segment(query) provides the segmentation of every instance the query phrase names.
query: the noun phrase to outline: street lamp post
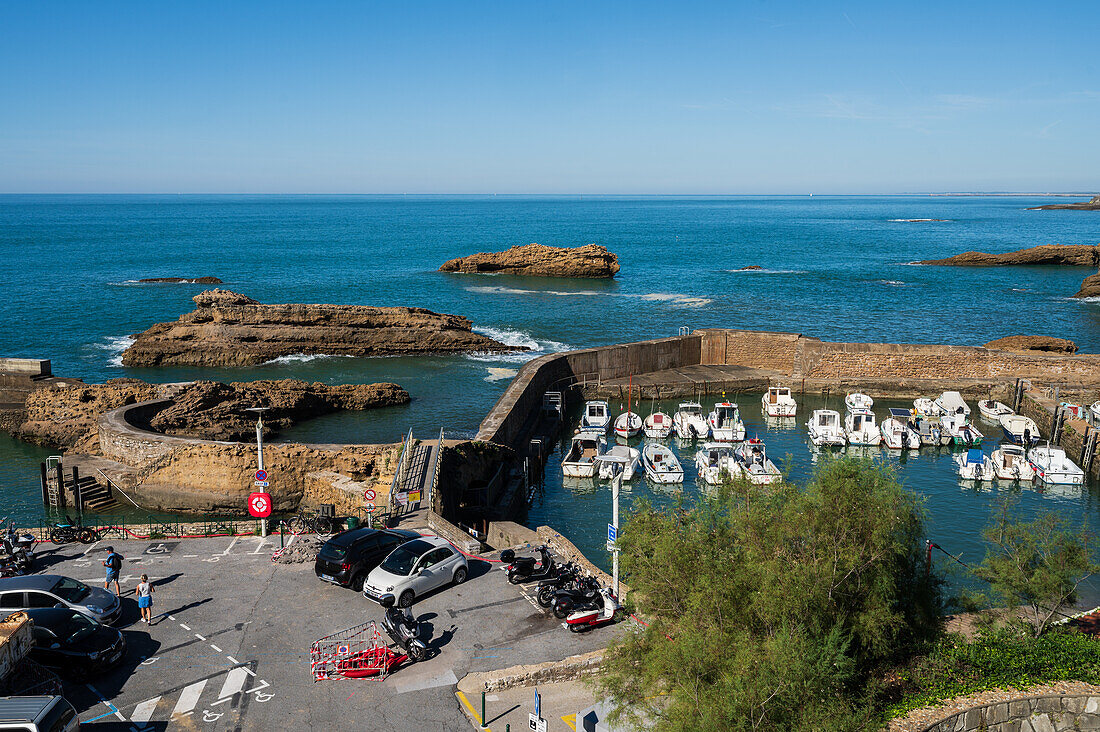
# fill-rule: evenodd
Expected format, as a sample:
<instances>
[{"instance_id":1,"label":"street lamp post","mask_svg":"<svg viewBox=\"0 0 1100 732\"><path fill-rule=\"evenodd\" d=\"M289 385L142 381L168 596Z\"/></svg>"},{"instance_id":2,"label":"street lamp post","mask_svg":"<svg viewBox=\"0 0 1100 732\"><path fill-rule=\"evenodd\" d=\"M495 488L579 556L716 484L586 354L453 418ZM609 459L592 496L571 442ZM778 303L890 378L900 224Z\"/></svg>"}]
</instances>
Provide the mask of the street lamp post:
<instances>
[{"instance_id":1,"label":"street lamp post","mask_svg":"<svg viewBox=\"0 0 1100 732\"><path fill-rule=\"evenodd\" d=\"M253 407L246 410L257 413L256 433L257 443L257 470L264 470L262 427L263 429L262 413L269 408L263 407ZM268 525L267 518L261 518L261 536L265 538L268 534Z\"/></svg>"},{"instance_id":2,"label":"street lamp post","mask_svg":"<svg viewBox=\"0 0 1100 732\"><path fill-rule=\"evenodd\" d=\"M623 475L623 471L621 468L612 481L613 507L613 518L612 523L615 528L616 540L613 552L613 586L612 591L616 599L619 597L619 550L617 544L619 524L619 494Z\"/></svg>"}]
</instances>

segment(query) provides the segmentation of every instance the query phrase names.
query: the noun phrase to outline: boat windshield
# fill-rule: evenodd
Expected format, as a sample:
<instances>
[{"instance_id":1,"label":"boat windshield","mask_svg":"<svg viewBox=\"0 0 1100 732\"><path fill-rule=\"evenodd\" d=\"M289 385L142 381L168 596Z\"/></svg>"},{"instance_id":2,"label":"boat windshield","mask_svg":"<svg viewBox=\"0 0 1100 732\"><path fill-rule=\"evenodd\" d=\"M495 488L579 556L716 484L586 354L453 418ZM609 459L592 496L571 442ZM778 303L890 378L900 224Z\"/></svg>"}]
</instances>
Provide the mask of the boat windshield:
<instances>
[{"instance_id":1,"label":"boat windshield","mask_svg":"<svg viewBox=\"0 0 1100 732\"><path fill-rule=\"evenodd\" d=\"M681 411L689 415L701 415L702 411L700 405L684 405L681 407Z\"/></svg>"}]
</instances>

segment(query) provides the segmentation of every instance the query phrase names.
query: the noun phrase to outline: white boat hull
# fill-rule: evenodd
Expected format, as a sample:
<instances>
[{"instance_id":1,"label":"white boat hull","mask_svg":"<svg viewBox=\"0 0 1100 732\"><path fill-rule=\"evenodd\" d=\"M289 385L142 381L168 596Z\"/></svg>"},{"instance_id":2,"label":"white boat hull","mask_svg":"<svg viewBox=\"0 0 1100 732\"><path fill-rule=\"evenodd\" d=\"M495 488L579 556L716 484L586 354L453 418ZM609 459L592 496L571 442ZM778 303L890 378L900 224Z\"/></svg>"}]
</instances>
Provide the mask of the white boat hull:
<instances>
[{"instance_id":1,"label":"white boat hull","mask_svg":"<svg viewBox=\"0 0 1100 732\"><path fill-rule=\"evenodd\" d=\"M662 484L673 484L682 483L684 479L684 472L682 467L672 451L658 443L650 443L642 450L642 463L646 478L653 483Z\"/></svg>"},{"instance_id":2,"label":"white boat hull","mask_svg":"<svg viewBox=\"0 0 1100 732\"><path fill-rule=\"evenodd\" d=\"M562 462L562 472L565 477L576 478L590 478L595 476L596 472L596 464L593 462L584 463L568 462Z\"/></svg>"},{"instance_id":3,"label":"white boat hull","mask_svg":"<svg viewBox=\"0 0 1100 732\"><path fill-rule=\"evenodd\" d=\"M844 447L847 443L846 438L842 432L822 431L816 431L811 426L808 431L811 443L816 446L821 447Z\"/></svg>"},{"instance_id":4,"label":"white boat hull","mask_svg":"<svg viewBox=\"0 0 1100 732\"><path fill-rule=\"evenodd\" d=\"M1000 417L1012 414L1014 414L1013 410L1006 405L998 401L983 400L978 402L979 412L984 419L995 423L999 422Z\"/></svg>"},{"instance_id":5,"label":"white boat hull","mask_svg":"<svg viewBox=\"0 0 1100 732\"><path fill-rule=\"evenodd\" d=\"M982 481L986 482L993 481L995 477L995 472L993 462L988 456L983 456L982 462L966 462L966 454L956 456L956 462L959 474L962 479L967 480Z\"/></svg>"},{"instance_id":6,"label":"white boat hull","mask_svg":"<svg viewBox=\"0 0 1100 732\"><path fill-rule=\"evenodd\" d=\"M702 417L683 417L678 414L674 419L674 430L677 436L684 440L699 439L706 439L709 435L710 431L705 421Z\"/></svg>"},{"instance_id":7,"label":"white boat hull","mask_svg":"<svg viewBox=\"0 0 1100 732\"><path fill-rule=\"evenodd\" d=\"M663 413L650 414L646 419L643 426L643 433L647 438L656 439L665 439L671 434L673 426L673 421L671 417ZM654 418L660 415L660 421Z\"/></svg>"},{"instance_id":8,"label":"white boat hull","mask_svg":"<svg viewBox=\"0 0 1100 732\"><path fill-rule=\"evenodd\" d=\"M1031 449L1028 453L1028 461L1034 470L1036 479L1046 483L1062 485L1084 485L1084 471L1065 455L1064 451L1056 447L1039 447Z\"/></svg>"}]
</instances>

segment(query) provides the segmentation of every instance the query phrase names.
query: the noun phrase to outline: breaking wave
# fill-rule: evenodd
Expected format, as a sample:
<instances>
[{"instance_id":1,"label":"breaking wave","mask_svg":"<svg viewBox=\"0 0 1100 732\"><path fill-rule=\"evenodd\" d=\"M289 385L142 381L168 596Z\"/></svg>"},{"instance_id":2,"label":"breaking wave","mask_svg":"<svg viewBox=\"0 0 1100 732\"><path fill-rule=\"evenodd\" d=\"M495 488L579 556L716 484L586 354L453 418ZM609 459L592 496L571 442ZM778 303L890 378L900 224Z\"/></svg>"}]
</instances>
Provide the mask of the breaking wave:
<instances>
[{"instance_id":1,"label":"breaking wave","mask_svg":"<svg viewBox=\"0 0 1100 732\"><path fill-rule=\"evenodd\" d=\"M619 297L632 298L658 302L666 302L675 307L700 307L712 303L712 299L672 293L631 294L588 290L572 291L542 290L532 290L499 286L473 286L464 289L468 291L484 294L541 295L548 295L565 297L592 296L605 295L611 297Z\"/></svg>"},{"instance_id":2,"label":"breaking wave","mask_svg":"<svg viewBox=\"0 0 1100 732\"><path fill-rule=\"evenodd\" d=\"M910 219L889 219L888 222L918 223L937 222L950 222L953 220L934 218L914 218Z\"/></svg>"},{"instance_id":3,"label":"breaking wave","mask_svg":"<svg viewBox=\"0 0 1100 732\"><path fill-rule=\"evenodd\" d=\"M723 272L741 274L802 274L806 273L806 270L783 269L769 269L765 268L759 269L745 269L730 269L722 270Z\"/></svg>"},{"instance_id":4,"label":"breaking wave","mask_svg":"<svg viewBox=\"0 0 1100 732\"><path fill-rule=\"evenodd\" d=\"M127 335L123 336L109 336L104 341L92 344L92 348L98 351L105 353L108 357L108 363L114 367L123 367L122 354L129 346L133 344L135 339L132 336Z\"/></svg>"},{"instance_id":5,"label":"breaking wave","mask_svg":"<svg viewBox=\"0 0 1100 732\"><path fill-rule=\"evenodd\" d=\"M346 354L306 354L301 353L297 354L291 354L275 358L265 362L260 365L274 365L285 364L304 363L322 359L341 358L352 358L354 357Z\"/></svg>"},{"instance_id":6,"label":"breaking wave","mask_svg":"<svg viewBox=\"0 0 1100 732\"><path fill-rule=\"evenodd\" d=\"M481 352L466 354L467 358L475 361L495 363L514 363L521 364L546 354L570 350L570 346L560 342L549 340L538 340L523 331L508 329L501 329L485 326L476 326L473 331L509 346L526 348L530 350L511 353Z\"/></svg>"}]
</instances>

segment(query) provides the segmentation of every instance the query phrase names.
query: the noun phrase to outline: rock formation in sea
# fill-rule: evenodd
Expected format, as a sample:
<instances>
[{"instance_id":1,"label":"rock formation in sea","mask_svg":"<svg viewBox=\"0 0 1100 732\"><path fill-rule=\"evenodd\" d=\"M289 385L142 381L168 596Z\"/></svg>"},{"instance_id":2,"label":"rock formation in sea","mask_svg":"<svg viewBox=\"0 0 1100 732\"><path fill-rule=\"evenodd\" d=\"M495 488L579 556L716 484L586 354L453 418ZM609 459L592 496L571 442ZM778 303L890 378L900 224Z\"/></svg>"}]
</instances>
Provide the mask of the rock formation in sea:
<instances>
[{"instance_id":1,"label":"rock formation in sea","mask_svg":"<svg viewBox=\"0 0 1100 732\"><path fill-rule=\"evenodd\" d=\"M222 284L222 280L216 277L209 276L195 278L173 277L146 278L138 280L139 283L151 283L155 284L162 283L167 283L206 284Z\"/></svg>"},{"instance_id":2,"label":"rock formation in sea","mask_svg":"<svg viewBox=\"0 0 1100 732\"><path fill-rule=\"evenodd\" d=\"M985 344L985 348L1024 353L1031 352L1066 353L1071 354L1077 352L1078 348L1074 342L1066 339L1046 336L1024 335L1016 335L995 340Z\"/></svg>"},{"instance_id":3,"label":"rock formation in sea","mask_svg":"<svg viewBox=\"0 0 1100 732\"><path fill-rule=\"evenodd\" d=\"M1027 210L1084 210L1095 211L1100 210L1100 196L1095 196L1087 202L1079 202L1059 204L1049 204L1031 208Z\"/></svg>"},{"instance_id":4,"label":"rock formation in sea","mask_svg":"<svg viewBox=\"0 0 1100 732\"><path fill-rule=\"evenodd\" d=\"M473 332L470 321L462 316L435 313L423 308L317 304L262 304L244 295L218 288L195 295L196 309L173 322L156 324L136 336L133 344L122 353L124 366L190 365L195 366L249 366L292 355L339 355L362 356L411 355L517 351L525 348L507 345Z\"/></svg>"},{"instance_id":5,"label":"rock formation in sea","mask_svg":"<svg viewBox=\"0 0 1100 732\"><path fill-rule=\"evenodd\" d=\"M12 430L13 434L23 440L52 447L71 448L78 452L96 452L98 444L97 420L102 413L127 405L166 396L170 385L150 384L139 379L113 379L103 384L89 384L59 385L35 390L28 395L24 408L23 421Z\"/></svg>"},{"instance_id":6,"label":"rock formation in sea","mask_svg":"<svg viewBox=\"0 0 1100 732\"><path fill-rule=\"evenodd\" d=\"M763 270L763 267L759 265L749 265L747 266L743 266L736 271L758 271Z\"/></svg>"},{"instance_id":7,"label":"rock formation in sea","mask_svg":"<svg viewBox=\"0 0 1100 732\"><path fill-rule=\"evenodd\" d=\"M1050 265L1073 266L1100 266L1100 245L1080 244L1078 245L1043 245L1001 254L994 254L979 252L967 252L943 259L921 261L919 264L930 265L964 266Z\"/></svg>"},{"instance_id":8,"label":"rock formation in sea","mask_svg":"<svg viewBox=\"0 0 1100 732\"><path fill-rule=\"evenodd\" d=\"M533 243L514 246L503 252L479 253L451 260L443 264L438 270L444 272L479 273L502 273L532 276L588 278L611 278L620 270L617 256L602 246L593 244L573 248L555 247Z\"/></svg>"},{"instance_id":9,"label":"rock formation in sea","mask_svg":"<svg viewBox=\"0 0 1100 732\"><path fill-rule=\"evenodd\" d=\"M1074 296L1076 298L1085 298L1100 297L1100 273L1086 277L1083 281L1079 290Z\"/></svg>"}]
</instances>

